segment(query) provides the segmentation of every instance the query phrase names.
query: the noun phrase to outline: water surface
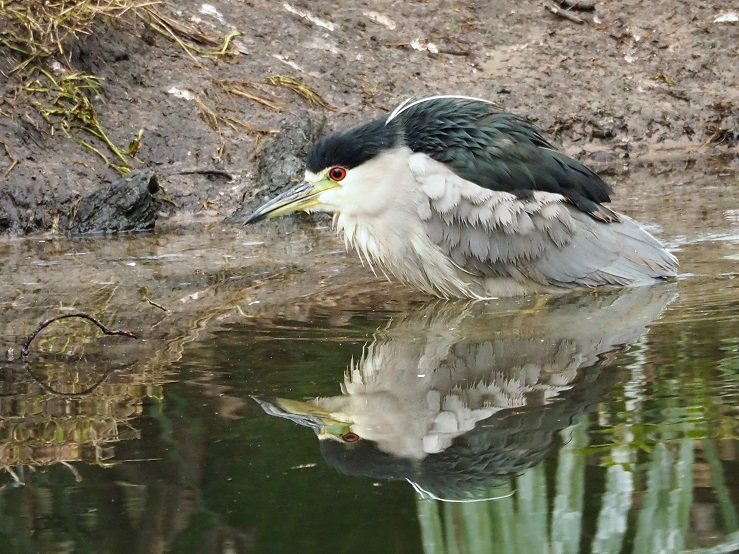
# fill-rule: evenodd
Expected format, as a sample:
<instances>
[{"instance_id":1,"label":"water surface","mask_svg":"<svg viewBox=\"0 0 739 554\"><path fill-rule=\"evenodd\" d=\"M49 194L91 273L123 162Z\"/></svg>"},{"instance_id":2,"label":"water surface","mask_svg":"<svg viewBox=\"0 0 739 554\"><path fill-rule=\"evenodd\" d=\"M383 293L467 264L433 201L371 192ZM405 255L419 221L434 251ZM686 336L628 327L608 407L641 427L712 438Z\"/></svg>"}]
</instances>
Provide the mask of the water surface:
<instances>
[{"instance_id":1,"label":"water surface","mask_svg":"<svg viewBox=\"0 0 739 554\"><path fill-rule=\"evenodd\" d=\"M648 223L680 256L682 276L675 284L620 291L473 303L437 301L376 281L343 251L329 231L286 225L254 231L212 224L201 231L90 241L69 241L55 237L17 239L0 244L6 263L0 270L0 319L14 354L0 372L1 437L0 543L4 552L684 552L731 552L739 549L739 418L739 205L733 173L718 170L699 179L683 179L675 170L660 178L647 171L623 177L619 208ZM137 330L143 341L97 336L82 321L48 328L25 361L18 359L17 344L44 317L72 308L89 310L111 325Z\"/></svg>"}]
</instances>

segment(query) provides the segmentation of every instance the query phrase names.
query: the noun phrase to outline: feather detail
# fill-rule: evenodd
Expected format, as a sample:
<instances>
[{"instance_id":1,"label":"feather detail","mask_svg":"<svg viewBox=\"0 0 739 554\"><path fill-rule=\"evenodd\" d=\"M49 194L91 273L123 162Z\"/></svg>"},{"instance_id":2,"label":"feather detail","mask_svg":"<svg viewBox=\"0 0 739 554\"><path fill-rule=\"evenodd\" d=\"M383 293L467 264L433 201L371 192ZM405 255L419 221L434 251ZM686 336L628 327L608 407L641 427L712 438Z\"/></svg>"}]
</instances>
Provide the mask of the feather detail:
<instances>
[{"instance_id":1,"label":"feather detail","mask_svg":"<svg viewBox=\"0 0 739 554\"><path fill-rule=\"evenodd\" d=\"M674 275L677 261L650 235L629 219L614 212L609 224L580 211L570 204L562 195L546 192L535 192L528 198L520 199L512 194L485 189L460 177L443 164L429 159L423 164L416 160L414 166L423 168L423 174L416 176L422 198L418 204L423 210L422 222L427 236L461 270L475 277L478 289L488 294L501 294L495 287L507 279L527 288L642 284Z\"/></svg>"},{"instance_id":2,"label":"feather detail","mask_svg":"<svg viewBox=\"0 0 739 554\"><path fill-rule=\"evenodd\" d=\"M334 212L336 227L364 263L428 293L446 297L486 298L581 287L642 284L675 276L678 261L636 223L603 205L610 200L611 187L585 166L553 148L536 126L521 117L499 112L491 101L463 96L436 96L402 103L389 116L321 139L308 155L306 181L313 183L326 178L327 169L338 165L346 170L346 177L318 192L311 209Z\"/></svg>"},{"instance_id":3,"label":"feather detail","mask_svg":"<svg viewBox=\"0 0 739 554\"><path fill-rule=\"evenodd\" d=\"M450 95L439 95L423 98L412 102L412 97L405 100L391 112L385 122L387 125L405 111L413 107L426 102L433 102L439 100L459 100L486 103L492 105L496 105L494 102L479 98L466 96Z\"/></svg>"}]
</instances>

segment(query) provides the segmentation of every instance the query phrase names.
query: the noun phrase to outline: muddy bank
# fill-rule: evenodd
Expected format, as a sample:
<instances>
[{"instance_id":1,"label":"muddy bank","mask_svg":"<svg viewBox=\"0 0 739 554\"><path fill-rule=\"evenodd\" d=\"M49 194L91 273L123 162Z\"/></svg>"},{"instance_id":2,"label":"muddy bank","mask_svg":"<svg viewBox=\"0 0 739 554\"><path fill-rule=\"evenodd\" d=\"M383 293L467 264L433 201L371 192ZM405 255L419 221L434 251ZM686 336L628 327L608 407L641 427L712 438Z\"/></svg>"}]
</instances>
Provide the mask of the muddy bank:
<instances>
[{"instance_id":1,"label":"muddy bank","mask_svg":"<svg viewBox=\"0 0 739 554\"><path fill-rule=\"evenodd\" d=\"M328 8L314 3L227 2L202 3L182 0L169 5L171 17L194 24L216 37L240 30L231 55L195 58L140 23L102 23L56 60L62 71L87 71L102 78L105 93L92 99L113 144L128 145L143 131L133 166L154 170L164 191L158 199L159 221L196 217L209 220L226 218L256 194L266 194L274 183L273 174L259 181L258 173L299 171L300 140L281 140L279 149L296 149L295 159L271 158L259 165L269 141L291 121L309 121L306 140L312 139L316 122L326 118L326 129L341 128L390 110L405 97L442 93L463 94L495 99L505 110L525 114L540 125L569 153L603 170L619 172L666 149L687 160L705 160L717 156L735 158L739 111L735 46L739 40L739 26L723 2L598 2L594 12L577 12L582 24L551 14L541 2L445 2L440 5L349 1ZM19 59L3 50L0 68L6 77L0 109L0 173L0 233L67 232L80 199L115 181L119 175L95 153L60 133L51 136L20 73L10 72ZM312 105L276 77L293 79L315 91L328 107ZM233 94L235 81L249 95ZM104 153L93 137L82 137Z\"/></svg>"}]
</instances>

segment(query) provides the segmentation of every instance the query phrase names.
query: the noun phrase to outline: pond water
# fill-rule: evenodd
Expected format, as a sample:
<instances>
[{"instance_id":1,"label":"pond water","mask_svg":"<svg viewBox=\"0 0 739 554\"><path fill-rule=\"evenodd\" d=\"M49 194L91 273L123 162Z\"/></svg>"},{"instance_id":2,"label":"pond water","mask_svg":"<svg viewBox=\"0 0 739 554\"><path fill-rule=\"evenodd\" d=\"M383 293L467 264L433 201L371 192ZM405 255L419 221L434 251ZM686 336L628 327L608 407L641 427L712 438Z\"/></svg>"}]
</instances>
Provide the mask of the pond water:
<instances>
[{"instance_id":1,"label":"pond water","mask_svg":"<svg viewBox=\"0 0 739 554\"><path fill-rule=\"evenodd\" d=\"M124 238L107 243L58 241L5 244L14 290L0 288L0 315L16 308L26 325L3 323L16 344L56 302L71 306L106 305L109 324L144 329L144 341L132 342L116 336L81 340L84 324L40 336L31 357L0 364L1 437L0 552L407 552L444 553L731 552L739 550L739 206L733 174L716 174L687 184L672 180L673 193L665 201L663 179L644 186L631 175L619 208L654 227L680 257L683 275L676 283L618 291L483 302L436 301L372 280L342 253L329 232L283 228L267 238L247 234L267 231L209 229L207 237L184 234L184 247L171 236ZM209 251L213 265L225 241L240 245L258 265L191 274ZM48 270L68 275L87 251L103 261L84 267L95 275L72 300ZM311 269L291 269L296 253L314 259ZM335 291L325 282L338 272L347 280ZM274 247L291 232L291 246ZM196 316L176 315L183 304Z\"/></svg>"}]
</instances>

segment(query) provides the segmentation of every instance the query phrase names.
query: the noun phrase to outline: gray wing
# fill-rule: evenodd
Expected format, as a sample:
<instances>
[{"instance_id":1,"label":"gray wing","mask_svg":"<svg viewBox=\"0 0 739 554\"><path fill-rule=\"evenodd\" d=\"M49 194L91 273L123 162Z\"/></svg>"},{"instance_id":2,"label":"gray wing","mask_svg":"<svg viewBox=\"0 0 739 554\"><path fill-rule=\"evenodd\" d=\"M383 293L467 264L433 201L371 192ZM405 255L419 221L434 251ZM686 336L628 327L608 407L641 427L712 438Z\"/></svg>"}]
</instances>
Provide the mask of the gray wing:
<instances>
[{"instance_id":1,"label":"gray wing","mask_svg":"<svg viewBox=\"0 0 739 554\"><path fill-rule=\"evenodd\" d=\"M418 211L428 235L460 268L473 275L512 278L523 283L533 281L540 284L564 287L637 284L676 275L677 260L663 248L659 242L629 218L619 215L620 220L609 223L596 220L572 206L560 194L538 191L529 198L521 199L509 193L485 189L460 177L444 165L421 154L415 154L410 164L421 190Z\"/></svg>"}]
</instances>

